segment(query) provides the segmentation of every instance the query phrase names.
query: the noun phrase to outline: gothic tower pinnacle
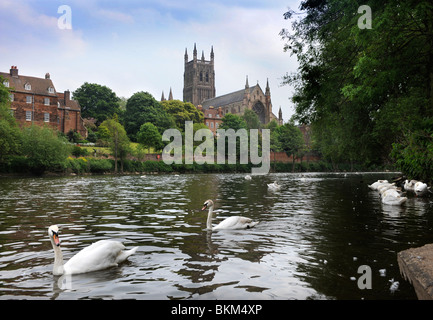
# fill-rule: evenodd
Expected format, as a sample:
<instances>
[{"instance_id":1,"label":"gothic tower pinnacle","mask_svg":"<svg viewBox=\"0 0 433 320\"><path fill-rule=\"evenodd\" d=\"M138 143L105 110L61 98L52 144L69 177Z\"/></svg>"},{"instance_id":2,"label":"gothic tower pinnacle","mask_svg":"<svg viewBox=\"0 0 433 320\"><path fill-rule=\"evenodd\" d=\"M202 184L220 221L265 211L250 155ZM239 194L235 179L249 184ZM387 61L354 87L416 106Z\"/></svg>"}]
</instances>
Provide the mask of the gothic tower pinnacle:
<instances>
[{"instance_id":1,"label":"gothic tower pinnacle","mask_svg":"<svg viewBox=\"0 0 433 320\"><path fill-rule=\"evenodd\" d=\"M213 45L211 48L210 61L205 60L204 51L203 49L201 59L197 59L197 48L196 43L194 43L193 56L193 60L188 61L187 48L184 55L185 63L184 78L183 101L190 102L196 106L200 105L205 100L215 97L216 93L215 86L214 54Z\"/></svg>"}]
</instances>

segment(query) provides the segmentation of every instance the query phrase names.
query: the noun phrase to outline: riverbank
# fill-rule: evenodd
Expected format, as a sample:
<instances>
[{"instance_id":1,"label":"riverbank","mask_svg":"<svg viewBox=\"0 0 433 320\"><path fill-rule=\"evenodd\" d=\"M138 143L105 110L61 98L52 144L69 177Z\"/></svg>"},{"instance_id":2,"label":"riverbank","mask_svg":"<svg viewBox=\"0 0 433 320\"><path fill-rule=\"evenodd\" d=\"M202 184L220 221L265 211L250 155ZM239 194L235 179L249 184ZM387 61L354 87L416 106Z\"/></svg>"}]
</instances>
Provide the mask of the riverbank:
<instances>
[{"instance_id":1,"label":"riverbank","mask_svg":"<svg viewBox=\"0 0 433 320\"><path fill-rule=\"evenodd\" d=\"M216 164L198 164L194 162L193 164L167 164L160 160L148 160L144 161L130 160L118 161L117 166L117 173L115 170L115 161L112 159L108 159L89 157L69 157L63 162L50 167L35 168L30 165L25 157L16 157L6 165L4 163L0 168L0 175L81 175L104 174L130 174L185 173L251 173L252 168L257 167L252 164ZM366 168L359 165L347 164L340 164L337 171L334 165L321 160L315 161L290 163L286 162L271 162L270 167L270 172L355 172L394 171L393 167L374 167Z\"/></svg>"}]
</instances>

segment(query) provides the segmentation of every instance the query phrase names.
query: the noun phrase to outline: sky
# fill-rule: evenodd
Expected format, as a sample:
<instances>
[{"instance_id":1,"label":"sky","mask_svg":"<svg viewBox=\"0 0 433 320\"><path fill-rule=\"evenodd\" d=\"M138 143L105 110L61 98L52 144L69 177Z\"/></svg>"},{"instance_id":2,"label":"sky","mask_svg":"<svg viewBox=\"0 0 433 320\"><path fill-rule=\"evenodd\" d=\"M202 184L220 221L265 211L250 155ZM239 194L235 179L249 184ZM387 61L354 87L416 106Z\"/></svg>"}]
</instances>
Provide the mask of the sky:
<instances>
[{"instance_id":1,"label":"sky","mask_svg":"<svg viewBox=\"0 0 433 320\"><path fill-rule=\"evenodd\" d=\"M250 86L258 83L264 91L268 79L274 114L278 116L278 111L281 106L284 122L288 121L295 111L290 99L294 88L281 85L283 75L297 71L297 58L283 51L284 43L279 34L282 28L290 28L291 22L282 17L288 8L298 10L301 0L223 0L219 1L197 0L126 0L122 1L98 0L0 0L0 72L8 72L12 65L17 66L21 75L43 77L49 72L57 91L62 92L66 90L74 91L86 82L104 85L113 90L118 96L127 98L139 91L149 92L159 101L163 92L167 99L171 87L174 99L183 100L184 53L186 48L191 61L193 48L196 43L199 59L203 51L206 60L210 60L210 52L213 45L215 57L216 96L243 89L247 75Z\"/></svg>"}]
</instances>

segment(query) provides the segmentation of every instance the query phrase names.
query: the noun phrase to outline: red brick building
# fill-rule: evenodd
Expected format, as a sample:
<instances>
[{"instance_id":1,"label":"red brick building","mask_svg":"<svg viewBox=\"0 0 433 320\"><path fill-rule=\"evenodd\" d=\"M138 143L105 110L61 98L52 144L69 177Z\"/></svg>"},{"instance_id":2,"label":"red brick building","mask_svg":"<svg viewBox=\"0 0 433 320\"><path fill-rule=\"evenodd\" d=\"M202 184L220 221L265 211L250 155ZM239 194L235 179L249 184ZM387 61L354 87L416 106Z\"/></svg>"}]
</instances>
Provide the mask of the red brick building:
<instances>
[{"instance_id":1,"label":"red brick building","mask_svg":"<svg viewBox=\"0 0 433 320\"><path fill-rule=\"evenodd\" d=\"M199 104L198 109L203 112L204 116L204 122L208 128L212 131L215 136L216 132L222 122L222 119L224 116L223 112L221 107L217 108L215 108L211 106L207 109L203 109Z\"/></svg>"},{"instance_id":2,"label":"red brick building","mask_svg":"<svg viewBox=\"0 0 433 320\"><path fill-rule=\"evenodd\" d=\"M10 89L11 110L17 122L22 126L33 124L40 125L47 125L60 131L66 134L71 130L80 133L82 137L87 137L87 130L84 126L83 120L81 117L81 108L77 101L71 100L69 90L62 93L57 92L48 72L43 78L19 75L17 66L12 66L9 73L0 72L0 77L2 77L3 84Z\"/></svg>"}]
</instances>

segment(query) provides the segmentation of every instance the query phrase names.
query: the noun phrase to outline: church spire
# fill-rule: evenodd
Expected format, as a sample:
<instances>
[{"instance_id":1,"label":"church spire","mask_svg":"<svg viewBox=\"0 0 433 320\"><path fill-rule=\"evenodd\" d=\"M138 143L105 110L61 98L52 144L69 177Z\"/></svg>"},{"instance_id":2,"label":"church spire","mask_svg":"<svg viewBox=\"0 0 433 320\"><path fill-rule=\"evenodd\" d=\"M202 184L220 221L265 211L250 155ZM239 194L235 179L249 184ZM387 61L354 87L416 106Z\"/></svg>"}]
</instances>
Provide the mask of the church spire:
<instances>
[{"instance_id":1,"label":"church spire","mask_svg":"<svg viewBox=\"0 0 433 320\"><path fill-rule=\"evenodd\" d=\"M267 78L266 90L265 91L265 95L270 96L270 91L269 82Z\"/></svg>"},{"instance_id":2,"label":"church spire","mask_svg":"<svg viewBox=\"0 0 433 320\"><path fill-rule=\"evenodd\" d=\"M248 78L248 74L246 77L246 80L245 89L249 88Z\"/></svg>"},{"instance_id":3,"label":"church spire","mask_svg":"<svg viewBox=\"0 0 433 320\"><path fill-rule=\"evenodd\" d=\"M187 47L186 49L185 47L185 53L184 58L186 64L188 61Z\"/></svg>"},{"instance_id":4,"label":"church spire","mask_svg":"<svg viewBox=\"0 0 433 320\"><path fill-rule=\"evenodd\" d=\"M204 62L205 60L204 54L204 50L203 49L202 54L201 61Z\"/></svg>"},{"instance_id":5,"label":"church spire","mask_svg":"<svg viewBox=\"0 0 433 320\"><path fill-rule=\"evenodd\" d=\"M197 58L197 54L196 43L194 43L193 56L193 58L196 62Z\"/></svg>"},{"instance_id":6,"label":"church spire","mask_svg":"<svg viewBox=\"0 0 433 320\"><path fill-rule=\"evenodd\" d=\"M161 102L164 101L165 101L164 92L165 91L162 91Z\"/></svg>"},{"instance_id":7,"label":"church spire","mask_svg":"<svg viewBox=\"0 0 433 320\"><path fill-rule=\"evenodd\" d=\"M283 120L281 107L280 105L279 112L278 123L279 125L283 125Z\"/></svg>"},{"instance_id":8,"label":"church spire","mask_svg":"<svg viewBox=\"0 0 433 320\"><path fill-rule=\"evenodd\" d=\"M210 56L212 63L214 59L214 53L213 46L211 46L211 52Z\"/></svg>"},{"instance_id":9,"label":"church spire","mask_svg":"<svg viewBox=\"0 0 433 320\"><path fill-rule=\"evenodd\" d=\"M168 97L169 102L171 100L173 100L173 96L171 87L170 86L169 99Z\"/></svg>"}]
</instances>

